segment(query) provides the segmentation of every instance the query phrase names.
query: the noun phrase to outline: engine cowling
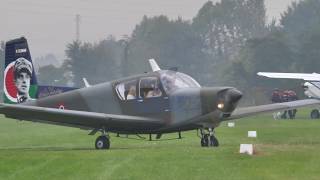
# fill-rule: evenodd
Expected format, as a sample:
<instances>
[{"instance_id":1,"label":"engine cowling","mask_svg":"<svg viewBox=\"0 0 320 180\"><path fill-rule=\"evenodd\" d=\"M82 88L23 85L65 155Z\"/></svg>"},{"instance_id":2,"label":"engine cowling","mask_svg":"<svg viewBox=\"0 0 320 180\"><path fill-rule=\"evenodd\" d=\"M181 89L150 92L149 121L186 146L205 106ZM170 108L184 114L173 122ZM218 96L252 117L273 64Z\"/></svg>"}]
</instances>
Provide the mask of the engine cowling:
<instances>
[{"instance_id":1,"label":"engine cowling","mask_svg":"<svg viewBox=\"0 0 320 180\"><path fill-rule=\"evenodd\" d=\"M202 88L200 93L201 95L202 108L203 114L207 114L212 112L217 111L222 113L223 117L227 117L230 116L237 106L238 103L242 96L242 93L238 90L234 88L230 87L221 87L217 88Z\"/></svg>"}]
</instances>

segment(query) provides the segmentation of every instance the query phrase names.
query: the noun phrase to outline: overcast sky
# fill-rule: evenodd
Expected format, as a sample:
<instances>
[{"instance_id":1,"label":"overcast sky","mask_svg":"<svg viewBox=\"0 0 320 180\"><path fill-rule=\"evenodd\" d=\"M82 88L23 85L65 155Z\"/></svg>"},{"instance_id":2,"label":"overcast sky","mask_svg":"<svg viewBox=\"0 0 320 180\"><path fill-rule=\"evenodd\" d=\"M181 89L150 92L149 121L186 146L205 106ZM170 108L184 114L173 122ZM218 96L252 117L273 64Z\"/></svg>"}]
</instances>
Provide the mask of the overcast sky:
<instances>
[{"instance_id":1,"label":"overcast sky","mask_svg":"<svg viewBox=\"0 0 320 180\"><path fill-rule=\"evenodd\" d=\"M126 34L130 34L137 23L139 23L144 15L152 16L157 15L164 14L173 19L179 16L186 20L192 19L200 8L208 0L27 0L0 0L0 23L1 21L0 39L5 41L17 37L24 36L28 39L33 57L43 56L48 53L53 53L60 58L64 58L64 50L67 43L75 39L75 14L81 14L80 39L84 41L94 42L104 38L111 34L119 38ZM265 0L269 19L273 17L278 18L291 2L296 0Z\"/></svg>"}]
</instances>

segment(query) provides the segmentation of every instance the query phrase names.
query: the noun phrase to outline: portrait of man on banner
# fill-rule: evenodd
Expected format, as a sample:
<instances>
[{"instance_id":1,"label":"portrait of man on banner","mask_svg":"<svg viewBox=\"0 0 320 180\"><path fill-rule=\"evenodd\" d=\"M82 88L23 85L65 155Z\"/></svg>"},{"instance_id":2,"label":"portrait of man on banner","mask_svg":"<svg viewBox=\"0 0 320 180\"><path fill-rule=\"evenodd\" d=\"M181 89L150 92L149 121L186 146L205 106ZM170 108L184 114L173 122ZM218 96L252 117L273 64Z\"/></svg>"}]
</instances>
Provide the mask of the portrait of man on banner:
<instances>
[{"instance_id":1,"label":"portrait of man on banner","mask_svg":"<svg viewBox=\"0 0 320 180\"><path fill-rule=\"evenodd\" d=\"M14 83L17 89L17 103L22 103L27 101L31 99L29 95L30 84L32 76L33 69L32 64L31 62L24 58L19 58L15 61L13 69L14 77Z\"/></svg>"}]
</instances>

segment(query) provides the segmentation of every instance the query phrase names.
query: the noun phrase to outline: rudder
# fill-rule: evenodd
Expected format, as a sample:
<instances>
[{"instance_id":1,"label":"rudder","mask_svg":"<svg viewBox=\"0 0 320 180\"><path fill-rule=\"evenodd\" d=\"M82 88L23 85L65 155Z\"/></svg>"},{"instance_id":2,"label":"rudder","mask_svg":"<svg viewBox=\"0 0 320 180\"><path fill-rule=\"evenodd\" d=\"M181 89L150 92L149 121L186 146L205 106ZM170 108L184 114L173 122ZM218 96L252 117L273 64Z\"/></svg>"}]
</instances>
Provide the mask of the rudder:
<instances>
[{"instance_id":1,"label":"rudder","mask_svg":"<svg viewBox=\"0 0 320 180\"><path fill-rule=\"evenodd\" d=\"M23 37L6 42L5 50L5 54L4 83L4 102L13 104L18 103L22 103L34 99L36 99L37 95L37 80L28 45L26 38Z\"/></svg>"}]
</instances>

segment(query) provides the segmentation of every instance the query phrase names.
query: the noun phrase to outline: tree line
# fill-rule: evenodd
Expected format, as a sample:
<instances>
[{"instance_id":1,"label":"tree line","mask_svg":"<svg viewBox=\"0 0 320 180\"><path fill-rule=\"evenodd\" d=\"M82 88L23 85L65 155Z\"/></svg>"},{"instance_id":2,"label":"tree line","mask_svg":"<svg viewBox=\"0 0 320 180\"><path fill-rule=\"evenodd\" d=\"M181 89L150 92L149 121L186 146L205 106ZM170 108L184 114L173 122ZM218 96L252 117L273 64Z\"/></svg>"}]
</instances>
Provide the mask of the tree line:
<instances>
[{"instance_id":1,"label":"tree line","mask_svg":"<svg viewBox=\"0 0 320 180\"><path fill-rule=\"evenodd\" d=\"M137 24L131 35L119 40L117 40L111 36L97 43L71 42L66 49L67 59L64 65L73 75L73 82L78 86L82 85L82 77L86 77L95 83L111 80L115 78L138 73L142 73L150 70L147 60L153 58L157 60L161 67L166 68L176 67L181 71L189 74L197 79L201 84L208 85L218 85L222 82L221 78L222 68L227 67L239 54L240 50L247 40L263 36L267 33L266 22L266 12L263 0L224 0L218 3L207 2L203 6L192 20L187 21L180 18L173 20L164 15L152 17L144 16L141 22Z\"/></svg>"}]
</instances>

